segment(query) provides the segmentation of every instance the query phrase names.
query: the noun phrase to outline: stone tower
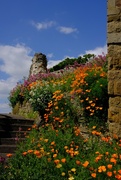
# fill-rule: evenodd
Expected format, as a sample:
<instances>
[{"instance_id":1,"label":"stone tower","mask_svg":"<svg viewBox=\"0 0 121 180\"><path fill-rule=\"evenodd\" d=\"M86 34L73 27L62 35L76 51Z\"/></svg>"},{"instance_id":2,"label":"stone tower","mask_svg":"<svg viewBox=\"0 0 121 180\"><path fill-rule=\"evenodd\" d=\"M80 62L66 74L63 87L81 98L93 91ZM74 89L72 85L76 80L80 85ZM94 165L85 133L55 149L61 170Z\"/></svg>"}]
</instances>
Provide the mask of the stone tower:
<instances>
[{"instance_id":1,"label":"stone tower","mask_svg":"<svg viewBox=\"0 0 121 180\"><path fill-rule=\"evenodd\" d=\"M108 0L107 5L108 9L107 14L107 36L108 56L108 84L109 104L108 117L109 127L110 133L111 135L116 134L120 137L121 137L121 0Z\"/></svg>"},{"instance_id":2,"label":"stone tower","mask_svg":"<svg viewBox=\"0 0 121 180\"><path fill-rule=\"evenodd\" d=\"M35 53L35 54L32 60L32 64L30 68L29 75L29 76L38 74L39 73L46 73L47 71L47 60L46 55L45 55L41 53Z\"/></svg>"}]
</instances>

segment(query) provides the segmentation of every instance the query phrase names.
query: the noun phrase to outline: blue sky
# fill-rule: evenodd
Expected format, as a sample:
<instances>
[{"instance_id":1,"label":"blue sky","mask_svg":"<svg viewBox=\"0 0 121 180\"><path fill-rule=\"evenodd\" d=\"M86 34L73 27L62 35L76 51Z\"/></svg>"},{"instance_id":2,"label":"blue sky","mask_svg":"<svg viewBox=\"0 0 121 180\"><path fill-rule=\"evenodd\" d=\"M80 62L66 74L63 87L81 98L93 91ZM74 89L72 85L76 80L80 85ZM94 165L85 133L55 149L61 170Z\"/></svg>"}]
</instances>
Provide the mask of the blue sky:
<instances>
[{"instance_id":1,"label":"blue sky","mask_svg":"<svg viewBox=\"0 0 121 180\"><path fill-rule=\"evenodd\" d=\"M0 113L6 113L11 112L11 108L9 106L8 98L10 90L14 88L17 82L23 78L28 76L32 58L34 54L39 52L43 53L47 56L48 62L48 67L52 66L56 64L64 59L68 57L75 57L82 56L88 53L94 53L95 55L99 55L107 52L106 42L107 40L107 0L41 0L1 0L0 3Z\"/></svg>"}]
</instances>

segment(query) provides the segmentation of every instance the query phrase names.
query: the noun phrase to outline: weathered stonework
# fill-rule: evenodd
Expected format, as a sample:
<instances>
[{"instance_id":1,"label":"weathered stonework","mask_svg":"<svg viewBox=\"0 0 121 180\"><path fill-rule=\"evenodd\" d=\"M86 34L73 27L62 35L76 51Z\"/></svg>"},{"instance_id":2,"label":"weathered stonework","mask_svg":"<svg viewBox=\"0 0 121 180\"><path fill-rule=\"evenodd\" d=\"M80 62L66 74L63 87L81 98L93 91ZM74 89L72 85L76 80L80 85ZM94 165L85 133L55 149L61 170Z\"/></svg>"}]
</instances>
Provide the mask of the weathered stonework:
<instances>
[{"instance_id":1,"label":"weathered stonework","mask_svg":"<svg viewBox=\"0 0 121 180\"><path fill-rule=\"evenodd\" d=\"M120 137L121 137L121 0L108 0L107 3L108 8L107 19L107 36L108 56L108 87L109 101L108 118L109 126L109 130L111 135L116 134Z\"/></svg>"},{"instance_id":2,"label":"weathered stonework","mask_svg":"<svg viewBox=\"0 0 121 180\"><path fill-rule=\"evenodd\" d=\"M46 73L47 71L47 60L46 55L45 55L41 53L35 53L35 54L32 60L32 66L31 64L29 75L32 76L30 75L35 75L39 73Z\"/></svg>"}]
</instances>

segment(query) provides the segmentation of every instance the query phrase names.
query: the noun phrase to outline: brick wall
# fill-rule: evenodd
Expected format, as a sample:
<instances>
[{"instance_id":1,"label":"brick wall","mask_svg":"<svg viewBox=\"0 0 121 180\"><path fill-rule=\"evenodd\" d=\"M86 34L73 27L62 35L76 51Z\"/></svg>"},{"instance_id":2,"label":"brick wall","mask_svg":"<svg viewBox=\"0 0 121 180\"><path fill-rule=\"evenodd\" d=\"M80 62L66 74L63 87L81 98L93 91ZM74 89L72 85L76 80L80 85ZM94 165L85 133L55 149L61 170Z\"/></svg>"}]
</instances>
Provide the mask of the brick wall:
<instances>
[{"instance_id":1,"label":"brick wall","mask_svg":"<svg viewBox=\"0 0 121 180\"><path fill-rule=\"evenodd\" d=\"M108 87L109 101L108 118L110 134L116 134L121 137L121 0L108 0L107 3L108 10L107 11L107 36L108 56Z\"/></svg>"}]
</instances>

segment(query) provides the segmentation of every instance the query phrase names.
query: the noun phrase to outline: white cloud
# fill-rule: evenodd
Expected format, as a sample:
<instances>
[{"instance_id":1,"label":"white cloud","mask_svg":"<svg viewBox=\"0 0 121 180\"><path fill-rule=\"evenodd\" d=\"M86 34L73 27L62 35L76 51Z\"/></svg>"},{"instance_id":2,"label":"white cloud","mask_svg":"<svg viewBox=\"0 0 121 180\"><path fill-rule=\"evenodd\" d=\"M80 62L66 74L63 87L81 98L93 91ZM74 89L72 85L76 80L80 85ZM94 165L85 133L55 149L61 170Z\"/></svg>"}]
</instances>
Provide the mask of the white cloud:
<instances>
[{"instance_id":1,"label":"white cloud","mask_svg":"<svg viewBox=\"0 0 121 180\"><path fill-rule=\"evenodd\" d=\"M107 54L107 45L102 46L104 47L96 47L95 49L91 50L87 50L86 49L85 54L93 54L96 55L96 56L104 54L102 53ZM79 56L83 56L84 54L80 54Z\"/></svg>"},{"instance_id":2,"label":"white cloud","mask_svg":"<svg viewBox=\"0 0 121 180\"><path fill-rule=\"evenodd\" d=\"M55 25L55 22L53 21L49 21L47 22L37 22L39 23L32 22L32 25L36 27L38 30L47 29Z\"/></svg>"},{"instance_id":3,"label":"white cloud","mask_svg":"<svg viewBox=\"0 0 121 180\"><path fill-rule=\"evenodd\" d=\"M50 68L56 65L63 60L50 60L49 59L47 68Z\"/></svg>"},{"instance_id":4,"label":"white cloud","mask_svg":"<svg viewBox=\"0 0 121 180\"><path fill-rule=\"evenodd\" d=\"M67 27L61 26L57 29L62 33L67 34L69 34L74 32L78 32L76 28Z\"/></svg>"},{"instance_id":5,"label":"white cloud","mask_svg":"<svg viewBox=\"0 0 121 180\"><path fill-rule=\"evenodd\" d=\"M11 90L15 87L17 82L20 80L22 80L23 77L27 77L29 75L29 71L31 63L32 56L30 56L30 54L32 50L29 48L23 45L17 44L16 46L4 45L6 46L0 45L0 62L3 62L1 63L0 64L0 71L4 72L2 73L7 73L9 76L9 78L5 79L0 79L0 104L2 100L2 104L4 105L0 105L0 111L5 112L5 109L7 113L8 111L9 113L10 109L8 105L8 97ZM6 107L5 105L6 103Z\"/></svg>"},{"instance_id":6,"label":"white cloud","mask_svg":"<svg viewBox=\"0 0 121 180\"><path fill-rule=\"evenodd\" d=\"M30 66L32 57L29 55L31 51L31 49L22 45L17 44L16 46L12 46L8 45L4 46L0 46L0 58L3 63L0 67L0 71L5 72L11 76L12 76L17 79L18 79L24 76L27 76Z\"/></svg>"},{"instance_id":7,"label":"white cloud","mask_svg":"<svg viewBox=\"0 0 121 180\"><path fill-rule=\"evenodd\" d=\"M47 53L47 58L52 58L53 57L53 53L49 53L48 55Z\"/></svg>"}]
</instances>

